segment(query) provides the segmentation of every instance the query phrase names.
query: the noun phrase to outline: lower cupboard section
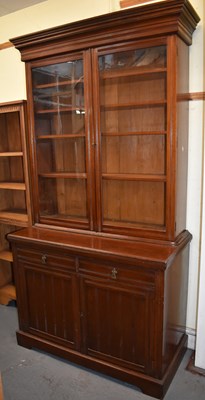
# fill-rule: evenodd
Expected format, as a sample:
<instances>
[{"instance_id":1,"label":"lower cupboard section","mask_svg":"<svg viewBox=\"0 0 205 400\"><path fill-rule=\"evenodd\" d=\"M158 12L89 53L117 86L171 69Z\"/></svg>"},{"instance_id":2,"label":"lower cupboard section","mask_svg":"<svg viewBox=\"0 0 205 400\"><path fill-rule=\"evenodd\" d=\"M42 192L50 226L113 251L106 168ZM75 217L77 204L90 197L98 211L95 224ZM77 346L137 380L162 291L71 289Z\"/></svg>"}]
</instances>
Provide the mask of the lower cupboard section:
<instances>
[{"instance_id":1,"label":"lower cupboard section","mask_svg":"<svg viewBox=\"0 0 205 400\"><path fill-rule=\"evenodd\" d=\"M153 314L154 290L140 290L140 288L133 287L125 284L120 286L103 282L99 282L89 279L82 279L81 283L82 303L82 328L84 341L83 346L84 352L95 357L140 371L151 371L151 366L147 361L153 359L151 344L152 336L150 326L154 327L154 321L152 317Z\"/></svg>"},{"instance_id":2,"label":"lower cupboard section","mask_svg":"<svg viewBox=\"0 0 205 400\"><path fill-rule=\"evenodd\" d=\"M43 272L30 268L25 268L25 272L27 296L27 307L28 317L26 329L39 335L50 339L55 338L56 341L72 348L76 348L75 339L75 324L74 297L73 292L75 285L75 279L73 275L54 275L48 271Z\"/></svg>"},{"instance_id":3,"label":"lower cupboard section","mask_svg":"<svg viewBox=\"0 0 205 400\"><path fill-rule=\"evenodd\" d=\"M171 247L167 250L162 246L161 253L166 261L159 263L153 255L153 261L140 255L136 261L133 257L125 259L120 255L106 255L82 248L80 253L71 247L62 247L55 243L33 243L16 240L12 242L19 322L17 337L19 344L26 347L40 349L138 386L146 394L159 398L163 397L181 360L186 347L187 338L185 332L186 310L186 292L188 272L188 246L184 246L175 254ZM150 249L148 244L144 251L146 255Z\"/></svg>"}]
</instances>

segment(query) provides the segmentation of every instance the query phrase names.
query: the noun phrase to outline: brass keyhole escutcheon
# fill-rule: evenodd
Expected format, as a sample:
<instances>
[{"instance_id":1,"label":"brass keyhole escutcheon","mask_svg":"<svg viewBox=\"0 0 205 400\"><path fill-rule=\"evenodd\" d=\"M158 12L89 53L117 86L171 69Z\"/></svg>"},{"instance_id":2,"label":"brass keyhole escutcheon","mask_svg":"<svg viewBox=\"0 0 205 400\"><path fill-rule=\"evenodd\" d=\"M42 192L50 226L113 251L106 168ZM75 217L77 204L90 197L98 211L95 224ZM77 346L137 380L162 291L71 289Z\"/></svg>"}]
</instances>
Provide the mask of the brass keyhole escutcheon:
<instances>
[{"instance_id":1,"label":"brass keyhole escutcheon","mask_svg":"<svg viewBox=\"0 0 205 400\"><path fill-rule=\"evenodd\" d=\"M115 268L113 268L111 272L111 276L114 280L115 279L117 278L118 270Z\"/></svg>"},{"instance_id":2,"label":"brass keyhole escutcheon","mask_svg":"<svg viewBox=\"0 0 205 400\"><path fill-rule=\"evenodd\" d=\"M43 257L41 258L42 264L46 264L47 260L47 256L45 254L41 256Z\"/></svg>"}]
</instances>

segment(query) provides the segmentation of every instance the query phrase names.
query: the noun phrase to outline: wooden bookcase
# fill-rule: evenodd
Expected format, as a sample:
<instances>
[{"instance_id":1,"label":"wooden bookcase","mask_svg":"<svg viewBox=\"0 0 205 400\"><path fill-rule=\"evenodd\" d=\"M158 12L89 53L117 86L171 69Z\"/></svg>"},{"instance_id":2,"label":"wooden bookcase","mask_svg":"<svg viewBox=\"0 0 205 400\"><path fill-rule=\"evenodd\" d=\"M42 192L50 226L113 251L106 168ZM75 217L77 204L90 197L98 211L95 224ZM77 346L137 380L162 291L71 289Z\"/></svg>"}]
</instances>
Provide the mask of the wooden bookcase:
<instances>
[{"instance_id":1,"label":"wooden bookcase","mask_svg":"<svg viewBox=\"0 0 205 400\"><path fill-rule=\"evenodd\" d=\"M13 258L7 238L8 233L12 232L31 223L29 195L28 174L26 143L25 132L26 128L25 117L25 111L26 103L22 101L16 101L16 102L0 104L0 304L6 304L11 300L16 298L15 288L13 284L13 277L11 263L13 262Z\"/></svg>"},{"instance_id":2,"label":"wooden bookcase","mask_svg":"<svg viewBox=\"0 0 205 400\"><path fill-rule=\"evenodd\" d=\"M200 18L187 0L169 0L101 16L12 39L26 65L29 131L29 161L31 177L33 226L8 236L12 244L19 317L18 343L24 346L39 348L137 385L146 393L159 398L163 397L168 387L186 348L187 336L185 332L189 245L192 236L186 229L186 193L188 138L188 103L185 95L188 91L188 54L193 32Z\"/></svg>"}]
</instances>

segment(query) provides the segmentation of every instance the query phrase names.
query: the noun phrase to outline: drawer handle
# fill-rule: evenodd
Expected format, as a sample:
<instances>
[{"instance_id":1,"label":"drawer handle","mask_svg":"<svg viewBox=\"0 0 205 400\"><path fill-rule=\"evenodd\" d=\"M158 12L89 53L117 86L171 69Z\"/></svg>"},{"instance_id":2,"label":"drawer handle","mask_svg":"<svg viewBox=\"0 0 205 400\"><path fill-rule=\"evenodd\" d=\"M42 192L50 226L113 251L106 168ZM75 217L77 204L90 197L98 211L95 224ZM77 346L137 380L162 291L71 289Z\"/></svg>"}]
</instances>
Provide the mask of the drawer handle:
<instances>
[{"instance_id":1,"label":"drawer handle","mask_svg":"<svg viewBox=\"0 0 205 400\"><path fill-rule=\"evenodd\" d=\"M46 264L47 260L47 256L46 255L42 255L41 262L42 260L42 264Z\"/></svg>"},{"instance_id":2,"label":"drawer handle","mask_svg":"<svg viewBox=\"0 0 205 400\"><path fill-rule=\"evenodd\" d=\"M115 268L113 268L111 272L111 276L114 280L115 279L117 278L118 270Z\"/></svg>"}]
</instances>

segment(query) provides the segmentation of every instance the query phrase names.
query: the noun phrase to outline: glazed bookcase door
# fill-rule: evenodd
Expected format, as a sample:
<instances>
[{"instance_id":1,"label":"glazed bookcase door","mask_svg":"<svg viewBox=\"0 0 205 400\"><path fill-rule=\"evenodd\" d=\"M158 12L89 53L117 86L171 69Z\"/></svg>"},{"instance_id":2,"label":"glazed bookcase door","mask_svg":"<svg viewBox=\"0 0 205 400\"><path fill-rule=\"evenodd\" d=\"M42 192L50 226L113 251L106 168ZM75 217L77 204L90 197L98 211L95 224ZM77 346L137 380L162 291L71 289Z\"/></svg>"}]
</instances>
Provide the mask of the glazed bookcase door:
<instances>
[{"instance_id":1,"label":"glazed bookcase door","mask_svg":"<svg viewBox=\"0 0 205 400\"><path fill-rule=\"evenodd\" d=\"M98 100L100 111L98 121L98 140L101 149L98 154L97 160L99 173L97 181L99 197L98 203L102 205L98 210L99 223L103 231L130 233L136 234L137 230L152 231L164 231L166 224L166 183L167 179L166 170L167 126L167 49L165 44L151 46L141 46L102 51L95 55L98 72L98 85L99 89Z\"/></svg>"},{"instance_id":2,"label":"glazed bookcase door","mask_svg":"<svg viewBox=\"0 0 205 400\"><path fill-rule=\"evenodd\" d=\"M85 76L85 62L83 54L70 56L66 59L43 65L32 67L32 76L34 119L34 135L33 139L36 144L34 154L36 167L34 174L36 174L35 191L37 222L46 223L53 225L89 228L90 224L89 188L90 184L89 164L89 153L88 146L89 126L87 112L87 100L85 93L90 92L87 88L88 80Z\"/></svg>"}]
</instances>

